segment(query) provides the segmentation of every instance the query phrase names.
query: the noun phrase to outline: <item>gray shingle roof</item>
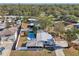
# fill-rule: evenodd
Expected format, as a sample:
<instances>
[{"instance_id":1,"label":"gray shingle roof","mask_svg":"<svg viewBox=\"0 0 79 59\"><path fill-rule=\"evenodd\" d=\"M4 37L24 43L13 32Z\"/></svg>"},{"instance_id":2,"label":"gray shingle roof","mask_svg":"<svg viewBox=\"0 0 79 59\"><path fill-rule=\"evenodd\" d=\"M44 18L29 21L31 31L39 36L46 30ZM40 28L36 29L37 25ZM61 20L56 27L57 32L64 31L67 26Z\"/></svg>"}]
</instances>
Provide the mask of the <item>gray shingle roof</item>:
<instances>
[{"instance_id":1,"label":"gray shingle roof","mask_svg":"<svg viewBox=\"0 0 79 59\"><path fill-rule=\"evenodd\" d=\"M10 28L6 29L8 28L2 30L1 32L0 30L0 36L12 35L17 31L17 28L16 27L12 27Z\"/></svg>"}]
</instances>

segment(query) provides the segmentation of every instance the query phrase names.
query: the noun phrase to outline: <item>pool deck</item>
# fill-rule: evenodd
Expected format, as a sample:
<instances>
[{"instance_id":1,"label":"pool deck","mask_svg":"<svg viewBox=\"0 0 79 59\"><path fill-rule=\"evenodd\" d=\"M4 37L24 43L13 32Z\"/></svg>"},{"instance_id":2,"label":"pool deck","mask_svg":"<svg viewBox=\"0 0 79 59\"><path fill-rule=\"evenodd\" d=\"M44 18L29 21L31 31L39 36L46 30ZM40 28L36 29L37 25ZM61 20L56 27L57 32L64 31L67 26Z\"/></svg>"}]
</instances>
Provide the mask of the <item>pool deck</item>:
<instances>
[{"instance_id":1,"label":"pool deck","mask_svg":"<svg viewBox=\"0 0 79 59\"><path fill-rule=\"evenodd\" d=\"M43 43L41 41L41 35L38 31L37 36L37 38L29 42L27 42L27 46L32 46L30 47L35 46L43 47Z\"/></svg>"}]
</instances>

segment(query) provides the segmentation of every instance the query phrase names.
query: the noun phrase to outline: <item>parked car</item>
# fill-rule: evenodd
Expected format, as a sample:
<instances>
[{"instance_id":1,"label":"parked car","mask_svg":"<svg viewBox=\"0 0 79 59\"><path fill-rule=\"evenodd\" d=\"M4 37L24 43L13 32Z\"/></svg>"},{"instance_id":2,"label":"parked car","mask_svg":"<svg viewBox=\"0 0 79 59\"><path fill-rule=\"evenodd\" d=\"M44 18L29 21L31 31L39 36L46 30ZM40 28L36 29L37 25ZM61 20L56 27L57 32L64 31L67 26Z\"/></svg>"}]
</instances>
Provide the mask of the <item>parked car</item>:
<instances>
[{"instance_id":1,"label":"parked car","mask_svg":"<svg viewBox=\"0 0 79 59\"><path fill-rule=\"evenodd\" d=\"M3 47L0 47L0 55L2 55L2 51L6 48Z\"/></svg>"}]
</instances>

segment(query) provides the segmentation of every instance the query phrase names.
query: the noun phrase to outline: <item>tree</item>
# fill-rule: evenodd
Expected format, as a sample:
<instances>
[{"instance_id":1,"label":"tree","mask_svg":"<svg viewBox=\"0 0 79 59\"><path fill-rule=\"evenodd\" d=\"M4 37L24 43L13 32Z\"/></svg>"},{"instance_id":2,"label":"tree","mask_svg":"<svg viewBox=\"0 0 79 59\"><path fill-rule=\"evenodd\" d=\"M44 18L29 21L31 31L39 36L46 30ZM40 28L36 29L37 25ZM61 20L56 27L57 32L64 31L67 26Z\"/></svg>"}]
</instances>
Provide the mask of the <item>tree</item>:
<instances>
[{"instance_id":1,"label":"tree","mask_svg":"<svg viewBox=\"0 0 79 59\"><path fill-rule=\"evenodd\" d=\"M63 21L55 21L54 24L54 30L59 36L63 36L63 35L65 32L65 27L64 29L65 26Z\"/></svg>"},{"instance_id":2,"label":"tree","mask_svg":"<svg viewBox=\"0 0 79 59\"><path fill-rule=\"evenodd\" d=\"M39 21L41 25L40 25L42 29L49 31L50 31L53 25L53 20L55 19L53 15L48 15L50 16L44 16L40 17L42 16L39 17Z\"/></svg>"},{"instance_id":3,"label":"tree","mask_svg":"<svg viewBox=\"0 0 79 59\"><path fill-rule=\"evenodd\" d=\"M75 31L73 31L67 30L65 34L66 35L65 38L68 42L70 42L76 39L77 39L77 37Z\"/></svg>"}]
</instances>

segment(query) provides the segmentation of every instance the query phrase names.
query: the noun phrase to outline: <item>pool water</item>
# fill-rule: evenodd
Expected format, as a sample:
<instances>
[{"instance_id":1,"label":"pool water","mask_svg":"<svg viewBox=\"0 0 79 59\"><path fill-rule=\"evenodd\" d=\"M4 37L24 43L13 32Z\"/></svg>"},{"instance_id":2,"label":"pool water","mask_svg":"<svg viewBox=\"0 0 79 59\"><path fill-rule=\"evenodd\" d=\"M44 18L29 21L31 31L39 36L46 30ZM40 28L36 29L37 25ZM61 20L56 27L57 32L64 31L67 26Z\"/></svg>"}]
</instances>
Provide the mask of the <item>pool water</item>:
<instances>
[{"instance_id":1,"label":"pool water","mask_svg":"<svg viewBox=\"0 0 79 59\"><path fill-rule=\"evenodd\" d=\"M28 33L28 37L29 39L27 40L34 40L36 38L36 34L32 31L29 31Z\"/></svg>"}]
</instances>

